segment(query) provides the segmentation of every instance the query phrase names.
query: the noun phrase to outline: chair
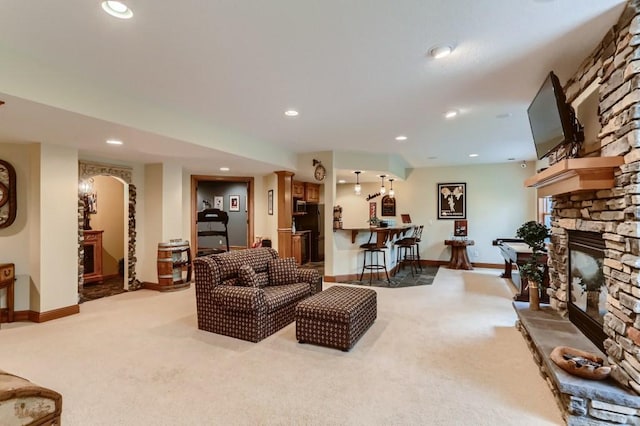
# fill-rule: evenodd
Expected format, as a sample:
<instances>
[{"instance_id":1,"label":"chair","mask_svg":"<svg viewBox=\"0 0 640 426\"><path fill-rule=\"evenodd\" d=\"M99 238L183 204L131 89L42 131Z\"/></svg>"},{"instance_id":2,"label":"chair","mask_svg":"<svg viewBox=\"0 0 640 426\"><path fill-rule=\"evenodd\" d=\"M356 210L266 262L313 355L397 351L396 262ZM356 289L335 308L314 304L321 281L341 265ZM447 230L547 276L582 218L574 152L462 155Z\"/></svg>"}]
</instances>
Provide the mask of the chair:
<instances>
[{"instance_id":1,"label":"chair","mask_svg":"<svg viewBox=\"0 0 640 426\"><path fill-rule=\"evenodd\" d=\"M371 241L375 233L376 232L371 232L368 242L360 245L359 247L363 250L363 267L359 281L362 281L365 270L370 271L369 280L369 285L373 284L372 283L373 271L375 271L378 279L380 279L380 271L384 269L388 283L392 284L386 267L386 254L384 250L386 249L386 241L381 244L377 241L372 243ZM379 264L379 254L382 253L383 259L383 263ZM370 260L368 265L367 263L367 253L369 253ZM375 255L375 264L374 261L374 253Z\"/></svg>"},{"instance_id":2,"label":"chair","mask_svg":"<svg viewBox=\"0 0 640 426\"><path fill-rule=\"evenodd\" d=\"M229 250L228 225L229 218L227 213L218 209L205 209L197 213L197 222L198 230L197 234L199 238L204 237L217 236L225 238L226 250L219 248L202 247L198 242L197 256L209 255L210 254L222 253ZM200 229L200 223L208 223L208 229ZM217 229L212 229L212 224L216 223L220 224L222 226L217 226Z\"/></svg>"},{"instance_id":3,"label":"chair","mask_svg":"<svg viewBox=\"0 0 640 426\"><path fill-rule=\"evenodd\" d=\"M417 274L418 268L422 271L422 268L420 262L420 254L419 243L421 240L421 236L424 226L421 225L414 228L411 236L398 240L395 244L398 250L396 262L399 267L403 267L406 263L410 264L412 276L414 276L414 269Z\"/></svg>"}]
</instances>

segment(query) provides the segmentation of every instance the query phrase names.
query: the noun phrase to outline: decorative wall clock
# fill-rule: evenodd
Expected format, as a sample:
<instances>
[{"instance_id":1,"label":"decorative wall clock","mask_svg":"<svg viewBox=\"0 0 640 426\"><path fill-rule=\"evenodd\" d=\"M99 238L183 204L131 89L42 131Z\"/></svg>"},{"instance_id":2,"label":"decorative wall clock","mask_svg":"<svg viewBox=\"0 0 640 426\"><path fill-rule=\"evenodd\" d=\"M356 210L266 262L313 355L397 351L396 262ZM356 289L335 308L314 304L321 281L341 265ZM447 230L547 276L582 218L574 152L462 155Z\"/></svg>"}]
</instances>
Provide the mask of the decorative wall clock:
<instances>
[{"instance_id":1,"label":"decorative wall clock","mask_svg":"<svg viewBox=\"0 0 640 426\"><path fill-rule=\"evenodd\" d=\"M314 159L313 162L314 167L315 165L314 175L315 179L319 181L323 181L325 179L326 173L326 169L322 164L320 161Z\"/></svg>"},{"instance_id":2,"label":"decorative wall clock","mask_svg":"<svg viewBox=\"0 0 640 426\"><path fill-rule=\"evenodd\" d=\"M17 205L16 196L16 175L15 170L12 165L5 161L0 160L0 228L8 227L15 221Z\"/></svg>"}]
</instances>

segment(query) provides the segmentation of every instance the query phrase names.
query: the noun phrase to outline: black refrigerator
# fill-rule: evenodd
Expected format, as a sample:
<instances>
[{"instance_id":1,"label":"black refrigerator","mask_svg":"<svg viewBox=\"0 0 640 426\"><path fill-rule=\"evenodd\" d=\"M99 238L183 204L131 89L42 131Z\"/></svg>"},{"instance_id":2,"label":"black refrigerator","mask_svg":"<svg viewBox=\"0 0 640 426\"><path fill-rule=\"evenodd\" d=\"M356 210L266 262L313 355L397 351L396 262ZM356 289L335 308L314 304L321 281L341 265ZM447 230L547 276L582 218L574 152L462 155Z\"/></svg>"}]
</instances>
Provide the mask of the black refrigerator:
<instances>
[{"instance_id":1,"label":"black refrigerator","mask_svg":"<svg viewBox=\"0 0 640 426\"><path fill-rule=\"evenodd\" d=\"M309 249L310 259L313 262L317 262L324 261L324 204L318 204L306 203L306 214L295 217L296 227L297 230L311 230L311 245Z\"/></svg>"}]
</instances>

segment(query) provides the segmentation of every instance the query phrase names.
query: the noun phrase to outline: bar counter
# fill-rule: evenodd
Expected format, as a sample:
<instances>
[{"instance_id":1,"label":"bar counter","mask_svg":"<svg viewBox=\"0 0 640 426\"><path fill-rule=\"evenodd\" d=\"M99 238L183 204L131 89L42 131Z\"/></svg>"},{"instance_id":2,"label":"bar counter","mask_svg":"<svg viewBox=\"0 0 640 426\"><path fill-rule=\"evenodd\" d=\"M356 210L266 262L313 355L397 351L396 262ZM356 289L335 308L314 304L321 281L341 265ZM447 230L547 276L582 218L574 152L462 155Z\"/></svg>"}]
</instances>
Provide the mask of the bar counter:
<instances>
[{"instance_id":1,"label":"bar counter","mask_svg":"<svg viewBox=\"0 0 640 426\"><path fill-rule=\"evenodd\" d=\"M378 247L382 247L387 244L387 242L392 241L398 236L402 236L409 232L415 225L401 225L403 226L383 227L374 227L352 228L345 228L337 229L337 231L344 231L351 232L351 242L355 243L358 233L365 232L376 233L376 243Z\"/></svg>"}]
</instances>

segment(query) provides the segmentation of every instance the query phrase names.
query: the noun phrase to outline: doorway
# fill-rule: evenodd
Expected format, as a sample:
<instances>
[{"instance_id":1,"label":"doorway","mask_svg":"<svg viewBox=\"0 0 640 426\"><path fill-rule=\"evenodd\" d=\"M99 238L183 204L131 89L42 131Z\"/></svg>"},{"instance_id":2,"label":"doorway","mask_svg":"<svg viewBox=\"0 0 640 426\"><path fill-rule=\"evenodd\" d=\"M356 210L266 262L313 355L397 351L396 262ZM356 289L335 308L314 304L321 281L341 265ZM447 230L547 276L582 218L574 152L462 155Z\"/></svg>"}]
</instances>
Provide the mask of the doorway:
<instances>
[{"instance_id":1,"label":"doorway","mask_svg":"<svg viewBox=\"0 0 640 426\"><path fill-rule=\"evenodd\" d=\"M253 200L254 184L253 177L231 177L191 175L192 229L191 235L192 247L192 254L194 258L199 252L206 252L211 249L221 249L226 251L227 242L230 250L248 248L253 240L254 234ZM216 234L216 230L198 229L202 227L215 226L210 223L198 223L198 212L202 212L207 209L217 209L225 212L228 217L228 222L225 226L228 236L228 241L223 241L223 237L217 236L207 236L207 234Z\"/></svg>"},{"instance_id":2,"label":"doorway","mask_svg":"<svg viewBox=\"0 0 640 426\"><path fill-rule=\"evenodd\" d=\"M135 254L136 240L136 187L131 182L132 169L128 167L81 161L79 161L79 191L78 214L79 223L78 244L78 293L80 302L120 292L140 289L140 282L135 278L136 258ZM85 283L85 263L88 259L87 255L95 251L98 237L100 244L106 243L107 255L98 257L96 253L87 264L95 274L91 274L93 280L110 284L112 290L94 290L94 295L87 298L83 298ZM87 216L86 192L92 193L92 206ZM90 229L85 238L86 219L88 215ZM104 232L104 226L111 229L103 242ZM99 260L101 271L94 270ZM86 246L90 246L88 253L84 253ZM117 221L117 227L109 223ZM104 259L106 268L101 265ZM92 283L88 282L87 291Z\"/></svg>"}]
</instances>

